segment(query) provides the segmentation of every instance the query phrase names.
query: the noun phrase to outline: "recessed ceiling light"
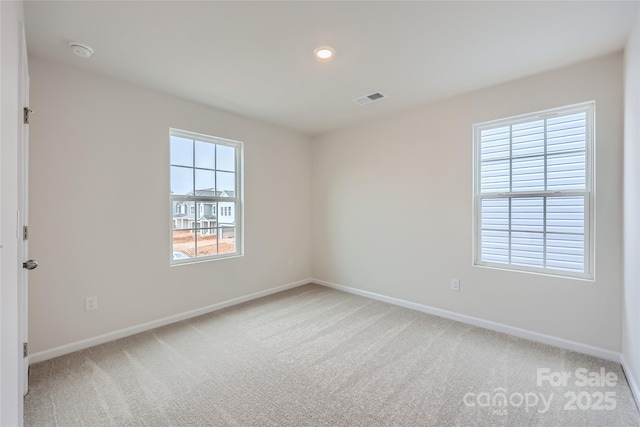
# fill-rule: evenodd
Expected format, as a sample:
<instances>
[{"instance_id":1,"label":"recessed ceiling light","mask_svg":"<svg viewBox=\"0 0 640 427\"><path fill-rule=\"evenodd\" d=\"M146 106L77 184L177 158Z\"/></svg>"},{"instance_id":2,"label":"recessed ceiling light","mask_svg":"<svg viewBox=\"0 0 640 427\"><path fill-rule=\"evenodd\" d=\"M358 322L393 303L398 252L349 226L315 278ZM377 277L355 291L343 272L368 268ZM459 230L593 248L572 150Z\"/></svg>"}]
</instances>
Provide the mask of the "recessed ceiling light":
<instances>
[{"instance_id":1,"label":"recessed ceiling light","mask_svg":"<svg viewBox=\"0 0 640 427\"><path fill-rule=\"evenodd\" d=\"M92 48L86 45L79 43L73 42L67 43L73 52L73 53L80 57L87 58L91 57L94 52Z\"/></svg>"},{"instance_id":2,"label":"recessed ceiling light","mask_svg":"<svg viewBox=\"0 0 640 427\"><path fill-rule=\"evenodd\" d=\"M319 47L314 50L314 54L316 58L317 59L321 61L327 61L329 60L333 57L335 53L334 49L328 46L322 46L320 47Z\"/></svg>"}]
</instances>

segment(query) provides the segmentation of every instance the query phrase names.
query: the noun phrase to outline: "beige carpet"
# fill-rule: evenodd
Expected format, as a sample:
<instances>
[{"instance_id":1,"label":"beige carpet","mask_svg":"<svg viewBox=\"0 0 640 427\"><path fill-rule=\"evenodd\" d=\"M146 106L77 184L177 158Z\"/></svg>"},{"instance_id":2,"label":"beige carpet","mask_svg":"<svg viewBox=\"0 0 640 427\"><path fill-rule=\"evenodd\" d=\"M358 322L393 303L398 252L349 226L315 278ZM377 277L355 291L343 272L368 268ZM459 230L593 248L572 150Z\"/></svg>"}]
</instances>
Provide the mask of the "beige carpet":
<instances>
[{"instance_id":1,"label":"beige carpet","mask_svg":"<svg viewBox=\"0 0 640 427\"><path fill-rule=\"evenodd\" d=\"M37 426L376 426L640 426L640 418L621 368L617 364L329 289L318 285L307 285L197 318L147 332L34 365L31 369L31 388L25 402L25 426ZM548 368L548 378L555 379L563 372L571 373L566 385L551 386L545 378L537 385L537 368ZM600 386L576 385L584 373L599 378L602 371L605 383Z\"/></svg>"}]
</instances>

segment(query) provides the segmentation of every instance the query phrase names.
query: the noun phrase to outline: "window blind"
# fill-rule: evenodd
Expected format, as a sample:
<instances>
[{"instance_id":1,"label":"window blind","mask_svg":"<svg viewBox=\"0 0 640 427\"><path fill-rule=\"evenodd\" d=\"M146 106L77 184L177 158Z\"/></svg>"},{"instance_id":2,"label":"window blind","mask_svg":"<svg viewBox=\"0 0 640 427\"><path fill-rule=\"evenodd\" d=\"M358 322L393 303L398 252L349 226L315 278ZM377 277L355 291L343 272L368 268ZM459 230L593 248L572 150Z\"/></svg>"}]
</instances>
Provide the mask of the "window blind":
<instances>
[{"instance_id":1,"label":"window blind","mask_svg":"<svg viewBox=\"0 0 640 427\"><path fill-rule=\"evenodd\" d=\"M476 133L477 179L478 244L479 262L489 264L506 264L536 269L549 269L580 273L587 273L589 193L588 171L589 129L589 110L571 111L521 119L481 127Z\"/></svg>"}]
</instances>

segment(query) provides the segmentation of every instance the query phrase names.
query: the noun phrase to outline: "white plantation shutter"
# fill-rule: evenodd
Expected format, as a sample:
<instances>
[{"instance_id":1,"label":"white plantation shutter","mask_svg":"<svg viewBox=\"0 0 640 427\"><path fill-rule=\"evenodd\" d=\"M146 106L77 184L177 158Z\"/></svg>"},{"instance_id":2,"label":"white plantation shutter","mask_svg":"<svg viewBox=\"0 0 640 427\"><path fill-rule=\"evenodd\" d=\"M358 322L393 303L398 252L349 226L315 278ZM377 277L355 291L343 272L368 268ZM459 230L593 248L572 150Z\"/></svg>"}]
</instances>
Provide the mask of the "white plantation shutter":
<instances>
[{"instance_id":1,"label":"white plantation shutter","mask_svg":"<svg viewBox=\"0 0 640 427\"><path fill-rule=\"evenodd\" d=\"M580 277L591 277L590 216L591 192L590 163L592 147L593 102L500 121L476 125L474 129L476 164L476 233L475 260L478 265L500 266L531 271L546 271Z\"/></svg>"}]
</instances>

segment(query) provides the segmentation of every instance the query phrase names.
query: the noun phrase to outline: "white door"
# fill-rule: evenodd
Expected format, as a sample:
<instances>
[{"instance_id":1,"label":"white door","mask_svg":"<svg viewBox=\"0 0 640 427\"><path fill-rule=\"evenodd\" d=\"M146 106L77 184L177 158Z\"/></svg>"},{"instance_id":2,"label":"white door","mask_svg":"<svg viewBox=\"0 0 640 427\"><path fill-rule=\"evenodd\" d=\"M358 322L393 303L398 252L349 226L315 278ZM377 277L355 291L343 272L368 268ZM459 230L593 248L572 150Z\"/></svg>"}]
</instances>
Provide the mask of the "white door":
<instances>
[{"instance_id":1,"label":"white door","mask_svg":"<svg viewBox=\"0 0 640 427\"><path fill-rule=\"evenodd\" d=\"M29 105L29 77L26 44L23 27L22 36L20 62L21 69L20 88L20 95L24 109L21 142L19 149L18 180L18 204L19 208L18 217L18 253L22 255L22 267L18 275L19 332L23 340L24 346L24 355L21 374L19 381L23 394L28 394L28 375L29 361L27 348L28 338L28 271L36 267L38 263L29 259L28 254L27 226L28 222L28 166L29 144L29 127L28 123Z\"/></svg>"}]
</instances>

